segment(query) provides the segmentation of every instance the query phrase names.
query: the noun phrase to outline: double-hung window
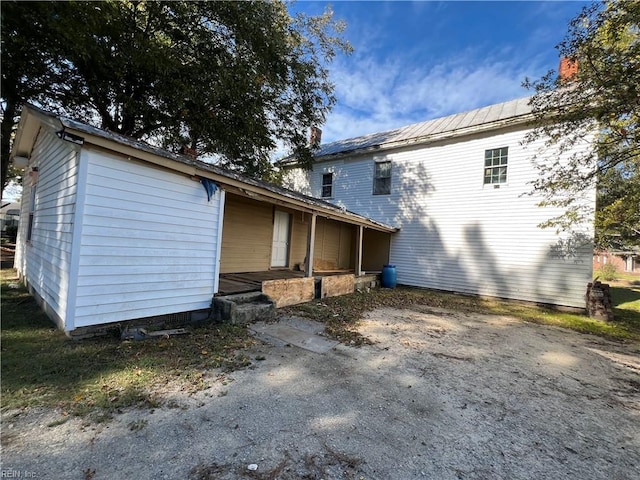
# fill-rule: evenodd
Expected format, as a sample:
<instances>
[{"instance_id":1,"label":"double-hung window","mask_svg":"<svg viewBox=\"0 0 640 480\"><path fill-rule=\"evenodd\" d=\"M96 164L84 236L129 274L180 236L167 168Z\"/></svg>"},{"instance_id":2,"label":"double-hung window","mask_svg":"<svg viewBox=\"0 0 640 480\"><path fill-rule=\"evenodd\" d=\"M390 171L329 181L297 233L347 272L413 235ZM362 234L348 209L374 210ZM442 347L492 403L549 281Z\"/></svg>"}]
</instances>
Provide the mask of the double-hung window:
<instances>
[{"instance_id":1,"label":"double-hung window","mask_svg":"<svg viewBox=\"0 0 640 480\"><path fill-rule=\"evenodd\" d=\"M485 150L484 167L484 184L502 184L507 182L507 171L508 151L508 147L503 147L501 148Z\"/></svg>"},{"instance_id":2,"label":"double-hung window","mask_svg":"<svg viewBox=\"0 0 640 480\"><path fill-rule=\"evenodd\" d=\"M333 198L333 173L331 172L329 173L324 173L322 176L322 183L321 198Z\"/></svg>"},{"instance_id":3,"label":"double-hung window","mask_svg":"<svg viewBox=\"0 0 640 480\"><path fill-rule=\"evenodd\" d=\"M380 161L374 164L374 176L373 195L386 195L391 193L391 161Z\"/></svg>"}]
</instances>

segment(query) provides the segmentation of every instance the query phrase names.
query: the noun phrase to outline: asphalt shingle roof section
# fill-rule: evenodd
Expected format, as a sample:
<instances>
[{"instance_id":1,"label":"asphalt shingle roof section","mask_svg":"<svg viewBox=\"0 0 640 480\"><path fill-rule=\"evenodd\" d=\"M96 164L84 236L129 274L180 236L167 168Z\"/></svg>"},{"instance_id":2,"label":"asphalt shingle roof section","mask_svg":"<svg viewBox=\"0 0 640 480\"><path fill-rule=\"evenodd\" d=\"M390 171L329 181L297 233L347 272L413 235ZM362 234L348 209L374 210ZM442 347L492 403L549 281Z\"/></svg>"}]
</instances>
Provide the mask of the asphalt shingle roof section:
<instances>
[{"instance_id":1,"label":"asphalt shingle roof section","mask_svg":"<svg viewBox=\"0 0 640 480\"><path fill-rule=\"evenodd\" d=\"M403 143L418 143L422 141L428 141L432 138L449 133L453 135L457 132L473 130L475 126L480 130L482 126L489 127L493 124L502 124L509 121L517 122L521 120L525 121L531 114L531 108L529 104L530 96L488 106L469 111L430 120L387 131L338 141L322 145L314 152L314 156L318 159L366 150L391 148Z\"/></svg>"},{"instance_id":2,"label":"asphalt shingle roof section","mask_svg":"<svg viewBox=\"0 0 640 480\"><path fill-rule=\"evenodd\" d=\"M376 225L390 231L396 231L397 227L385 224L343 208L332 203L291 190L229 170L182 155L174 153L135 139L90 125L64 116L57 115L29 104L27 108L38 114L42 118L59 122L61 126L73 129L73 130L102 138L184 164L193 166L203 171L209 172L272 192L286 198L303 202L311 207L315 206L323 209L328 212L339 213L357 222L365 222Z\"/></svg>"}]
</instances>

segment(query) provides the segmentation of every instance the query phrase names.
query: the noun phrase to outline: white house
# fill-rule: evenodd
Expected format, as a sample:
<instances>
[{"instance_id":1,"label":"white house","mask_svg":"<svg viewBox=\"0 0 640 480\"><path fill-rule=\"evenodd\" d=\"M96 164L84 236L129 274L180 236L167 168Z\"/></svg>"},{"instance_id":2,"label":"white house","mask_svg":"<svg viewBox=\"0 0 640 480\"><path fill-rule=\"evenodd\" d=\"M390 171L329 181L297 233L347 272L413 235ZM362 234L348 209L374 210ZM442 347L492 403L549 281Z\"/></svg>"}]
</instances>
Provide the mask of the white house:
<instances>
[{"instance_id":1,"label":"white house","mask_svg":"<svg viewBox=\"0 0 640 480\"><path fill-rule=\"evenodd\" d=\"M319 146L311 173L297 169L292 159L282 161L282 166L288 169L287 184L290 188L321 198L382 222L398 226L400 230L391 237L389 263L396 264L398 283L443 290L500 297L565 306L584 308L586 287L592 276L592 246L587 244L574 245L569 256L566 248L571 242L551 229L540 228L539 224L559 214L558 210L536 206L541 198L527 194L532 190L530 183L538 174L531 159L537 151L550 160L568 158L571 152L561 155L550 149L545 150L543 140L525 146L522 141L531 129L532 117L527 97L388 131L340 141ZM595 190L589 190L583 199L590 207L595 205ZM592 225L583 225L583 233L592 237ZM591 148L587 142L579 148Z\"/></svg>"},{"instance_id":2,"label":"white house","mask_svg":"<svg viewBox=\"0 0 640 480\"><path fill-rule=\"evenodd\" d=\"M16 202L3 202L0 208L0 230L3 236L6 234L7 230L13 227L17 227L19 223L20 207L20 203Z\"/></svg>"},{"instance_id":3,"label":"white house","mask_svg":"<svg viewBox=\"0 0 640 480\"><path fill-rule=\"evenodd\" d=\"M224 275L252 272L270 272L270 278L293 276L296 265L298 277L311 278L320 267L359 274L363 259L373 256L379 247L372 244L371 254L367 254L369 232L388 237L396 229L326 202L227 171L182 155L178 155L69 119L56 116L31 106L24 107L11 154L14 164L26 167L15 261L16 269L49 316L66 332L131 320L208 309ZM242 283L237 278L228 282Z\"/></svg>"}]
</instances>

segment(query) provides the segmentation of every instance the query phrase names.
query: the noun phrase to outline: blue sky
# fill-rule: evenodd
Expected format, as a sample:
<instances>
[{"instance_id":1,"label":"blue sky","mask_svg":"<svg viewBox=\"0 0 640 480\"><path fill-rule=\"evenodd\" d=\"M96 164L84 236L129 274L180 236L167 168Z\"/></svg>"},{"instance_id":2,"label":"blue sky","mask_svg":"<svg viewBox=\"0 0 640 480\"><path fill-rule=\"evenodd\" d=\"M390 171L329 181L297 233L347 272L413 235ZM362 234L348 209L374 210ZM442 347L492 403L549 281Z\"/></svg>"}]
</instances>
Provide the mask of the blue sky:
<instances>
[{"instance_id":1,"label":"blue sky","mask_svg":"<svg viewBox=\"0 0 640 480\"><path fill-rule=\"evenodd\" d=\"M331 65L331 78L336 87L337 103L323 127L323 143L398 127L521 97L531 95L521 85L526 76L537 80L550 69L558 69L559 56L555 47L565 36L569 22L588 2L566 1L530 2L518 1L483 2L441 1L393 1L383 2L337 1L330 2L298 1L291 9L314 15L321 13L331 4L337 18L345 20L348 27L344 35L354 47L354 54L338 57Z\"/></svg>"}]
</instances>

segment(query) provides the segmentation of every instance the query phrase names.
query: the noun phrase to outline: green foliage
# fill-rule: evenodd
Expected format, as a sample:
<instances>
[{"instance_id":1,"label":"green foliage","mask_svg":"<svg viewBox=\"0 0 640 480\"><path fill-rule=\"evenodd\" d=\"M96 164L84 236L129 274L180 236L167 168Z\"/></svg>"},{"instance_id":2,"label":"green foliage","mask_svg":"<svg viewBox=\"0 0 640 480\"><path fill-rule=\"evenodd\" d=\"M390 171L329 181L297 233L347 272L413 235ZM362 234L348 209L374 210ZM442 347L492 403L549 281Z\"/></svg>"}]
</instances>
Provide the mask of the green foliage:
<instances>
[{"instance_id":1,"label":"green foliage","mask_svg":"<svg viewBox=\"0 0 640 480\"><path fill-rule=\"evenodd\" d=\"M611 281L616 280L618 271L615 265L611 263L608 263L599 268L596 273L596 276L602 280L607 281Z\"/></svg>"},{"instance_id":2,"label":"green foliage","mask_svg":"<svg viewBox=\"0 0 640 480\"><path fill-rule=\"evenodd\" d=\"M48 108L131 137L148 141L176 151L186 146L226 167L259 177L268 177L272 169L269 156L280 141L309 163L311 159L306 133L310 126L321 124L335 100L326 65L340 52L349 52L351 47L340 37L345 24L334 20L330 9L320 16L290 16L283 1L253 2L129 1L112 0L103 2L3 2L2 17L2 93L7 121L12 124L21 103L35 101Z\"/></svg>"},{"instance_id":3,"label":"green foliage","mask_svg":"<svg viewBox=\"0 0 640 480\"><path fill-rule=\"evenodd\" d=\"M527 140L548 139L545 146L554 146L561 152L570 152L576 145L595 138L595 149L575 151L566 162L559 159L553 164L539 164L540 175L533 185L535 191L544 195L543 205L555 205L565 209L567 214L551 220L545 225L568 229L581 222L592 218L593 213L582 200L581 193L590 190L598 180L610 191L600 193L599 206L604 209L600 216L599 227L609 232L621 228L638 244L638 208L637 173L640 160L639 126L640 116L640 2L628 1L613 1L606 3L598 3L586 8L570 23L567 36L558 46L560 55L578 63L578 74L572 79L562 79L553 70L537 81L525 81L525 86L535 90L531 103L537 127ZM610 190L614 177L623 183L634 182L635 188ZM624 172L635 172L630 177Z\"/></svg>"},{"instance_id":4,"label":"green foliage","mask_svg":"<svg viewBox=\"0 0 640 480\"><path fill-rule=\"evenodd\" d=\"M638 247L640 234L640 161L625 161L616 167L603 172L600 176L598 188L596 216L596 246L601 249L630 250Z\"/></svg>"},{"instance_id":5,"label":"green foliage","mask_svg":"<svg viewBox=\"0 0 640 480\"><path fill-rule=\"evenodd\" d=\"M0 127L1 187L3 191L8 179L16 175L9 168L9 154L17 117L22 103L28 100L36 100L53 82L52 72L50 68L51 56L48 49L42 47L49 42L43 22L46 17L50 16L51 4L46 2L34 2L25 5L7 1L3 3L0 11L1 25L0 47L2 68L1 73L0 94L2 119Z\"/></svg>"}]
</instances>

